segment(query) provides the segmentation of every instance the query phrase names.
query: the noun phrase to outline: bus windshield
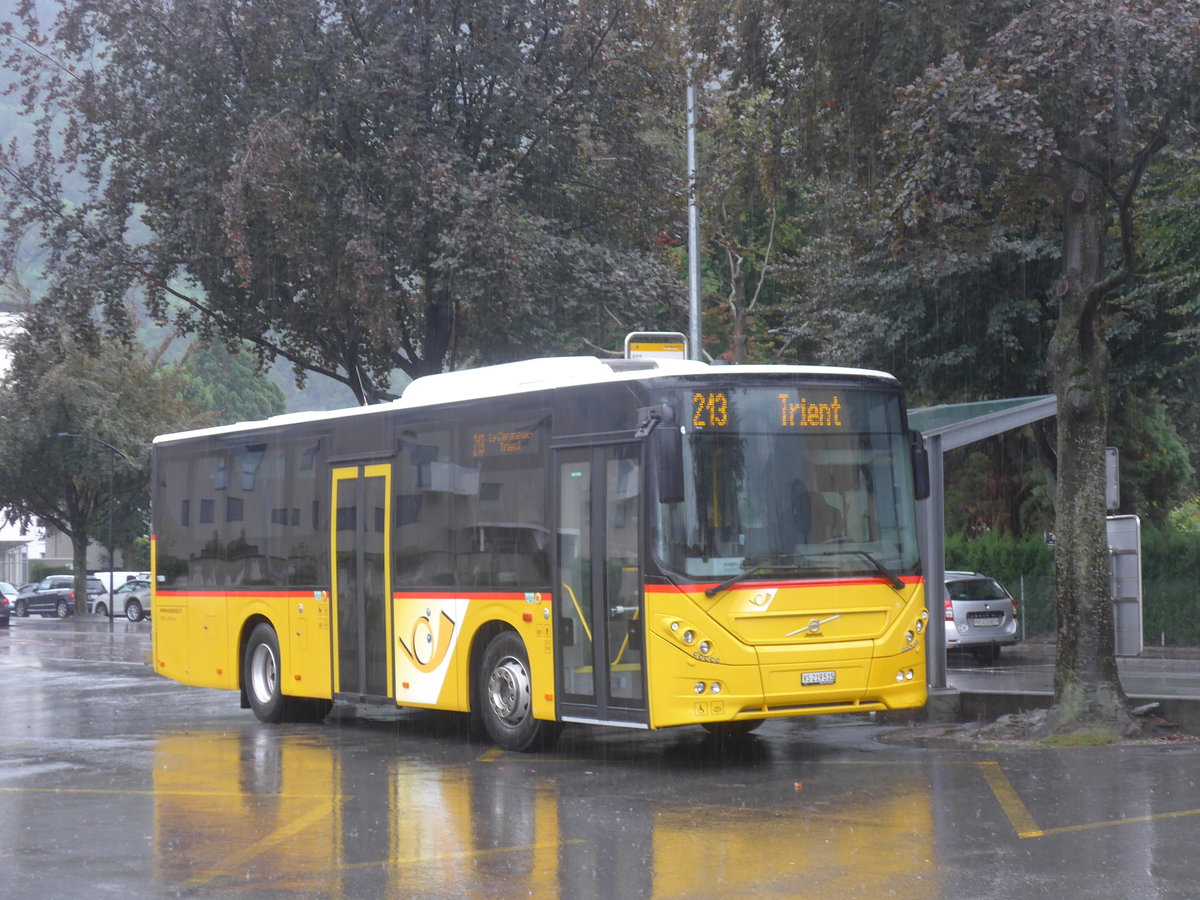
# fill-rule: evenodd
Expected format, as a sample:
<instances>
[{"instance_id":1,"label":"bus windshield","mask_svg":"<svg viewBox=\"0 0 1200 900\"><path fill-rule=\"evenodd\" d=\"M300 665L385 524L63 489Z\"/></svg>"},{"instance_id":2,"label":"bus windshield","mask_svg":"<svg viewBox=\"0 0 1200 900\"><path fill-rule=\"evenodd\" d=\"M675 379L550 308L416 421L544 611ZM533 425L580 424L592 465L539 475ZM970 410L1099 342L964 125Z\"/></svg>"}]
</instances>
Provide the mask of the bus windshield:
<instances>
[{"instance_id":1,"label":"bus windshield","mask_svg":"<svg viewBox=\"0 0 1200 900\"><path fill-rule=\"evenodd\" d=\"M748 577L770 578L784 572L794 577L843 577L878 574L880 565L899 576L920 571L909 442L901 426L901 400L897 393L796 383L690 393L678 398L686 411L683 444L684 501L657 505L656 553L665 568L693 579L724 578L745 571Z\"/></svg>"}]
</instances>

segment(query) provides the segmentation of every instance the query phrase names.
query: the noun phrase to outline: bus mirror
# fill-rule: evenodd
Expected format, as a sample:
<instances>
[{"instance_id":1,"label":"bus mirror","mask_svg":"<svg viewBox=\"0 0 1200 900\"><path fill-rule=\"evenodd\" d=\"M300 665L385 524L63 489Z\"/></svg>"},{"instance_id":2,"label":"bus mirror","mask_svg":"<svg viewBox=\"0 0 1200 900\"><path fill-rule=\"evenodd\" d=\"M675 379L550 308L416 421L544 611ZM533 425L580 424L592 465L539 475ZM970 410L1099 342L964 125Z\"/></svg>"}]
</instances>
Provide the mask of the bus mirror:
<instances>
[{"instance_id":1,"label":"bus mirror","mask_svg":"<svg viewBox=\"0 0 1200 900\"><path fill-rule=\"evenodd\" d=\"M916 500L926 500L930 494L930 479L928 454L923 436L920 432L915 430L910 432L912 471L913 469L914 496Z\"/></svg>"},{"instance_id":2,"label":"bus mirror","mask_svg":"<svg viewBox=\"0 0 1200 900\"><path fill-rule=\"evenodd\" d=\"M652 435L652 442L657 469L658 498L660 503L667 504L681 503L684 499L683 478L683 458L682 435L673 410L669 405L664 404L661 408L661 422Z\"/></svg>"}]
</instances>

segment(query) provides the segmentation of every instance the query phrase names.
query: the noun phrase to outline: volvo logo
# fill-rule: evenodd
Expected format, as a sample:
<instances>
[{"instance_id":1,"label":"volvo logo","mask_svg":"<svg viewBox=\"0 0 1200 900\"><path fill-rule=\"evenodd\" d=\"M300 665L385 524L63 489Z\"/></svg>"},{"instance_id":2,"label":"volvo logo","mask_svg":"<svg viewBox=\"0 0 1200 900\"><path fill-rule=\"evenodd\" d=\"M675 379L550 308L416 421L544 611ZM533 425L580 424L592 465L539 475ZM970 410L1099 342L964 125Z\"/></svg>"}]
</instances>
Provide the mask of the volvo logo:
<instances>
[{"instance_id":1,"label":"volvo logo","mask_svg":"<svg viewBox=\"0 0 1200 900\"><path fill-rule=\"evenodd\" d=\"M798 629L784 636L791 637L806 632L813 635L820 635L822 626L842 617L842 614L836 614L825 619L812 619L804 628Z\"/></svg>"}]
</instances>

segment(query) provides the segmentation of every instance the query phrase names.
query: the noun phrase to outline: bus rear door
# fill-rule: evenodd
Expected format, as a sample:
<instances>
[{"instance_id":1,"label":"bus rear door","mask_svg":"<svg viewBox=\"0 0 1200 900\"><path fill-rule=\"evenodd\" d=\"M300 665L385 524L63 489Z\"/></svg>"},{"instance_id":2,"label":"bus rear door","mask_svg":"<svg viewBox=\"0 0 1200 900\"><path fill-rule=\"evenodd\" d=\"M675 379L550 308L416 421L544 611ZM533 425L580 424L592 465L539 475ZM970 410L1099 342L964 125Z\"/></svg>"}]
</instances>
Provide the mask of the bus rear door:
<instances>
[{"instance_id":1,"label":"bus rear door","mask_svg":"<svg viewBox=\"0 0 1200 900\"><path fill-rule=\"evenodd\" d=\"M382 464L352 466L333 469L332 551L334 683L335 700L381 700L394 696L392 685L390 602L390 495L391 465Z\"/></svg>"}]
</instances>

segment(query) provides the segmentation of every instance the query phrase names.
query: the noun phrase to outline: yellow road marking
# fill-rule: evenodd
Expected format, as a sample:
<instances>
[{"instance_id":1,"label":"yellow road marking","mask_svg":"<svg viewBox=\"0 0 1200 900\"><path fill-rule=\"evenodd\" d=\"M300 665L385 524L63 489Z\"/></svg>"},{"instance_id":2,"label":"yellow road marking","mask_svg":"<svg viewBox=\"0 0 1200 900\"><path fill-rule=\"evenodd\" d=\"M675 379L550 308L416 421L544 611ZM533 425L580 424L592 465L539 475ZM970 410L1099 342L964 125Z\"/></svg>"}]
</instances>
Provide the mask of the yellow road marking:
<instances>
[{"instance_id":1,"label":"yellow road marking","mask_svg":"<svg viewBox=\"0 0 1200 900\"><path fill-rule=\"evenodd\" d=\"M484 753L479 758L479 762L492 762L499 758L503 755L504 750L498 746L494 746Z\"/></svg>"},{"instance_id":2,"label":"yellow road marking","mask_svg":"<svg viewBox=\"0 0 1200 900\"><path fill-rule=\"evenodd\" d=\"M434 862L468 858L474 858L507 853L553 849L565 846L585 843L585 839L572 839L570 840L543 842L534 844L458 851L445 853L401 858L380 859L375 861L346 864L338 867L339 870L359 869L377 867L393 867L423 864Z\"/></svg>"},{"instance_id":3,"label":"yellow road marking","mask_svg":"<svg viewBox=\"0 0 1200 900\"><path fill-rule=\"evenodd\" d=\"M1152 821L1200 815L1200 809L1155 814L1088 824L1047 829L1041 834L1048 835L1053 835L1107 827L1135 824L1144 824Z\"/></svg>"},{"instance_id":4,"label":"yellow road marking","mask_svg":"<svg viewBox=\"0 0 1200 900\"><path fill-rule=\"evenodd\" d=\"M1014 789L997 762L980 762L978 766L996 798L1020 838L1027 838L1044 836L1045 832L1040 829L1027 808Z\"/></svg>"},{"instance_id":5,"label":"yellow road marking","mask_svg":"<svg viewBox=\"0 0 1200 900\"><path fill-rule=\"evenodd\" d=\"M309 812L293 820L242 851L225 859L223 868L206 871L187 880L187 885L202 885L222 875L228 875L242 868L245 863L265 853L271 848L295 835L331 814L333 807L331 801L314 806Z\"/></svg>"}]
</instances>

